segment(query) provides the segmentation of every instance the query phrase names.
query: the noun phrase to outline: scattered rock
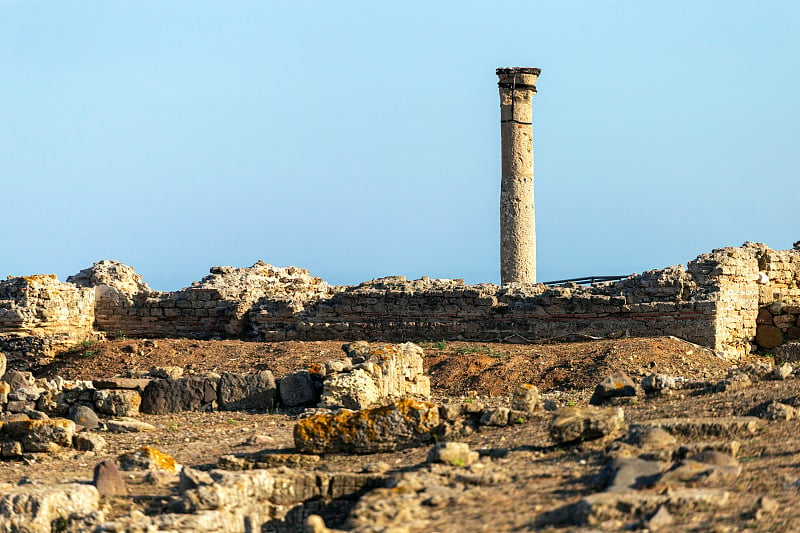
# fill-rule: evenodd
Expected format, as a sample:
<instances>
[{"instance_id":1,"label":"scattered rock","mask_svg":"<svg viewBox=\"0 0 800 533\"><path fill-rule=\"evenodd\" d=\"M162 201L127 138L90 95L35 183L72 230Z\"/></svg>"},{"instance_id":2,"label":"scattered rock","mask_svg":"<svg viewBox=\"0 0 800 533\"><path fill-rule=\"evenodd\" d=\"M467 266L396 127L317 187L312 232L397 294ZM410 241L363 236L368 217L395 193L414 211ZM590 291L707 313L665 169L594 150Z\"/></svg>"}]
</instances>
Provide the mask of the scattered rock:
<instances>
[{"instance_id":1,"label":"scattered rock","mask_svg":"<svg viewBox=\"0 0 800 533\"><path fill-rule=\"evenodd\" d=\"M750 377L746 373L735 371L724 379L717 382L714 386L714 390L717 392L734 392L746 389L752 385L753 383Z\"/></svg>"},{"instance_id":2,"label":"scattered rock","mask_svg":"<svg viewBox=\"0 0 800 533\"><path fill-rule=\"evenodd\" d=\"M35 384L35 380L31 372L27 372L12 370L10 370L4 373L3 379L10 387L12 392L25 387L32 386Z\"/></svg>"},{"instance_id":3,"label":"scattered rock","mask_svg":"<svg viewBox=\"0 0 800 533\"><path fill-rule=\"evenodd\" d=\"M73 444L75 448L80 451L89 451L97 453L102 453L105 449L107 444L104 438L100 435L88 432L82 432L77 434L73 438Z\"/></svg>"},{"instance_id":4,"label":"scattered rock","mask_svg":"<svg viewBox=\"0 0 800 533\"><path fill-rule=\"evenodd\" d=\"M78 425L82 426L88 430L96 430L99 426L99 419L94 410L85 405L80 404L76 404L70 409L69 418L72 420Z\"/></svg>"},{"instance_id":5,"label":"scattered rock","mask_svg":"<svg viewBox=\"0 0 800 533\"><path fill-rule=\"evenodd\" d=\"M106 422L107 430L115 433L132 432L142 432L155 431L156 428L152 425L144 422L131 419L113 419Z\"/></svg>"},{"instance_id":6,"label":"scattered rock","mask_svg":"<svg viewBox=\"0 0 800 533\"><path fill-rule=\"evenodd\" d=\"M94 485L101 496L124 496L128 494L127 486L122 478L115 462L109 458L95 465L92 484Z\"/></svg>"},{"instance_id":7,"label":"scattered rock","mask_svg":"<svg viewBox=\"0 0 800 533\"><path fill-rule=\"evenodd\" d=\"M516 387L513 393L511 403L511 409L531 414L542 409L542 401L537 387L531 384L526 383Z\"/></svg>"},{"instance_id":8,"label":"scattered rock","mask_svg":"<svg viewBox=\"0 0 800 533\"><path fill-rule=\"evenodd\" d=\"M94 392L94 403L98 412L112 416L133 416L139 414L139 408L141 404L141 397L138 391L132 390L98 390Z\"/></svg>"},{"instance_id":9,"label":"scattered rock","mask_svg":"<svg viewBox=\"0 0 800 533\"><path fill-rule=\"evenodd\" d=\"M310 373L306 370L302 370L284 376L279 382L279 393L282 404L287 407L291 407L313 405L318 402L318 397L315 389L315 385Z\"/></svg>"},{"instance_id":10,"label":"scattered rock","mask_svg":"<svg viewBox=\"0 0 800 533\"><path fill-rule=\"evenodd\" d=\"M791 420L797 416L797 409L792 406L778 402L770 402L763 411L763 418L770 420Z\"/></svg>"},{"instance_id":11,"label":"scattered rock","mask_svg":"<svg viewBox=\"0 0 800 533\"><path fill-rule=\"evenodd\" d=\"M755 417L734 417L727 417L667 418L650 420L633 425L632 430L642 430L646 427L659 427L674 435L683 436L695 440L711 437L731 439L740 436L746 436L754 434L759 430L763 422Z\"/></svg>"},{"instance_id":12,"label":"scattered rock","mask_svg":"<svg viewBox=\"0 0 800 533\"><path fill-rule=\"evenodd\" d=\"M663 394L678 389L678 381L675 377L665 374L652 374L642 378L641 387L646 395L652 395Z\"/></svg>"},{"instance_id":13,"label":"scattered rock","mask_svg":"<svg viewBox=\"0 0 800 533\"><path fill-rule=\"evenodd\" d=\"M788 363L785 363L781 365L774 368L770 376L774 380L785 380L789 378L793 373L794 369L792 365Z\"/></svg>"},{"instance_id":14,"label":"scattered rock","mask_svg":"<svg viewBox=\"0 0 800 533\"><path fill-rule=\"evenodd\" d=\"M299 420L294 429L294 439L297 450L303 453L371 453L395 450L428 442L433 439L432 432L439 424L438 407L433 404L409 399L403 399L386 406L358 411L343 411L338 414L322 414Z\"/></svg>"},{"instance_id":15,"label":"scattered rock","mask_svg":"<svg viewBox=\"0 0 800 533\"><path fill-rule=\"evenodd\" d=\"M75 423L70 420L57 418L48 420L25 420L9 422L5 422L2 427L2 431L13 439L20 441L25 451L32 452L55 452L64 447L71 447L73 435L75 430Z\"/></svg>"},{"instance_id":16,"label":"scattered rock","mask_svg":"<svg viewBox=\"0 0 800 533\"><path fill-rule=\"evenodd\" d=\"M594 494L586 497L581 500L571 508L573 522L577 525L597 526L605 521L617 519L628 520L637 516L645 516L655 513L660 507L665 506L669 510L676 510L684 513L693 509L721 508L727 506L730 498L729 493L723 490L703 489L680 489L664 494L650 494L633 491L607 492Z\"/></svg>"},{"instance_id":17,"label":"scattered rock","mask_svg":"<svg viewBox=\"0 0 800 533\"><path fill-rule=\"evenodd\" d=\"M162 367L152 366L148 374L154 378L169 379L178 379L184 376L184 370L182 367L172 366L168 366Z\"/></svg>"},{"instance_id":18,"label":"scattered rock","mask_svg":"<svg viewBox=\"0 0 800 533\"><path fill-rule=\"evenodd\" d=\"M511 410L504 407L498 407L494 408L489 408L482 410L479 422L481 425L492 426L498 426L502 427L508 425L510 420Z\"/></svg>"},{"instance_id":19,"label":"scattered rock","mask_svg":"<svg viewBox=\"0 0 800 533\"><path fill-rule=\"evenodd\" d=\"M202 410L212 407L217 399L217 381L208 378L194 377L178 379L152 380L141 393L141 412L149 414L165 414L184 411Z\"/></svg>"},{"instance_id":20,"label":"scattered rock","mask_svg":"<svg viewBox=\"0 0 800 533\"><path fill-rule=\"evenodd\" d=\"M667 466L663 462L645 460L635 457L630 458L621 458L615 459L607 466L608 476L609 480L607 484L606 491L623 491L648 487L652 486L658 479Z\"/></svg>"},{"instance_id":21,"label":"scattered rock","mask_svg":"<svg viewBox=\"0 0 800 533\"><path fill-rule=\"evenodd\" d=\"M673 524L675 520L664 505L661 505L653 515L647 520L646 527L651 531L658 531Z\"/></svg>"},{"instance_id":22,"label":"scattered rock","mask_svg":"<svg viewBox=\"0 0 800 533\"><path fill-rule=\"evenodd\" d=\"M6 372L7 364L7 359L6 355L2 352L0 352L0 378L1 380L4 376Z\"/></svg>"},{"instance_id":23,"label":"scattered rock","mask_svg":"<svg viewBox=\"0 0 800 533\"><path fill-rule=\"evenodd\" d=\"M655 426L647 426L643 427L640 426L631 428L631 441L646 449L662 449L672 447L677 443L677 439L670 433L661 427Z\"/></svg>"},{"instance_id":24,"label":"scattered rock","mask_svg":"<svg viewBox=\"0 0 800 533\"><path fill-rule=\"evenodd\" d=\"M436 462L458 467L467 466L476 462L479 458L479 452L470 451L468 443L458 442L447 442L435 445L431 450L428 456L428 462Z\"/></svg>"},{"instance_id":25,"label":"scattered rock","mask_svg":"<svg viewBox=\"0 0 800 533\"><path fill-rule=\"evenodd\" d=\"M635 397L636 393L636 389L635 384L632 379L622 372L618 372L608 376L598 384L593 395L588 402L593 405L600 405L613 398L630 397Z\"/></svg>"},{"instance_id":26,"label":"scattered rock","mask_svg":"<svg viewBox=\"0 0 800 533\"><path fill-rule=\"evenodd\" d=\"M557 410L550 427L550 436L558 443L568 443L583 440L589 440L615 436L619 435L625 429L624 414L622 408L610 408L588 407L584 408L568 407Z\"/></svg>"},{"instance_id":27,"label":"scattered rock","mask_svg":"<svg viewBox=\"0 0 800 533\"><path fill-rule=\"evenodd\" d=\"M774 360L776 365L781 365L785 363L793 363L800 362L800 342L789 342L774 349L773 352Z\"/></svg>"},{"instance_id":28,"label":"scattered rock","mask_svg":"<svg viewBox=\"0 0 800 533\"><path fill-rule=\"evenodd\" d=\"M703 485L716 484L733 480L741 474L741 466L737 464L731 466L718 464L714 464L691 459L683 460L660 478L658 482L658 487L667 487L677 485L690 483L694 486Z\"/></svg>"},{"instance_id":29,"label":"scattered rock","mask_svg":"<svg viewBox=\"0 0 800 533\"><path fill-rule=\"evenodd\" d=\"M219 404L221 410L244 410L249 409L266 411L274 409L277 405L278 392L272 372L265 370L254 373L247 374L223 373L220 378L219 385Z\"/></svg>"},{"instance_id":30,"label":"scattered rock","mask_svg":"<svg viewBox=\"0 0 800 533\"><path fill-rule=\"evenodd\" d=\"M170 473L176 474L182 469L181 465L177 463L173 457L150 446L142 446L138 450L120 455L119 460L120 468L127 471L132 470L159 470Z\"/></svg>"}]
</instances>

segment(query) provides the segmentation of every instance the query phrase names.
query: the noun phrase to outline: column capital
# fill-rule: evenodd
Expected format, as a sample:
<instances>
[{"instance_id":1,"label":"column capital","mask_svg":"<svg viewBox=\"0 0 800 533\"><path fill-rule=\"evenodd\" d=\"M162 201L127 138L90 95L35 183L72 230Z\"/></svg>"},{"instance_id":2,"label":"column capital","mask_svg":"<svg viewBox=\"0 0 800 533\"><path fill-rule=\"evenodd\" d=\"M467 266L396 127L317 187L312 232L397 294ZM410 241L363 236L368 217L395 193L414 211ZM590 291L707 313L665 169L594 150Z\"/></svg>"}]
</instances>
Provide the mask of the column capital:
<instances>
[{"instance_id":1,"label":"column capital","mask_svg":"<svg viewBox=\"0 0 800 533\"><path fill-rule=\"evenodd\" d=\"M497 68L496 73L499 79L498 85L501 89L530 90L536 93L536 83L541 72L541 68L523 67L508 67L504 68Z\"/></svg>"}]
</instances>

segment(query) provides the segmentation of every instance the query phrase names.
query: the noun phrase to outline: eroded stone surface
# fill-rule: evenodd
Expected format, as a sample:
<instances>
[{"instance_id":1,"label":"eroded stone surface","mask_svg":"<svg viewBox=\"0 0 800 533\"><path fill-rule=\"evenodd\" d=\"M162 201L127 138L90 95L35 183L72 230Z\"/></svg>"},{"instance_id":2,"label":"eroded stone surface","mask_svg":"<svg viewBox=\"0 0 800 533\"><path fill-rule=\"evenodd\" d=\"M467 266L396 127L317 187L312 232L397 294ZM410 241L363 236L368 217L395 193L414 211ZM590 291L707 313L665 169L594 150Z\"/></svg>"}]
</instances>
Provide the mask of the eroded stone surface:
<instances>
[{"instance_id":1,"label":"eroded stone surface","mask_svg":"<svg viewBox=\"0 0 800 533\"><path fill-rule=\"evenodd\" d=\"M438 407L431 403L405 399L385 406L357 411L343 411L338 414L322 414L299 420L294 428L294 439L297 450L303 453L372 453L384 451L391 451L432 441L432 431L439 425Z\"/></svg>"}]
</instances>

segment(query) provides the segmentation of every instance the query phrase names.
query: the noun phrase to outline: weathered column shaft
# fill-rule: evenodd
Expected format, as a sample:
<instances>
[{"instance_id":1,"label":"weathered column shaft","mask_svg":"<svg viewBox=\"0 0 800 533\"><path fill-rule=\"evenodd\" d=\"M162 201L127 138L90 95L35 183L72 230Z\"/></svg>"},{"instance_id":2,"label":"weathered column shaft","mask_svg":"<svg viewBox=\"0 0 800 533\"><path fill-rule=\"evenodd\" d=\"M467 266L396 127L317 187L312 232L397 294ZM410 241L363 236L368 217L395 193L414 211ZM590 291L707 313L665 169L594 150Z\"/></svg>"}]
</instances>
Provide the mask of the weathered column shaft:
<instances>
[{"instance_id":1,"label":"weathered column shaft","mask_svg":"<svg viewBox=\"0 0 800 533\"><path fill-rule=\"evenodd\" d=\"M501 283L536 283L536 251L533 160L532 98L536 91L536 82L540 73L540 68L498 68L501 117L502 169L500 208L501 243Z\"/></svg>"}]
</instances>

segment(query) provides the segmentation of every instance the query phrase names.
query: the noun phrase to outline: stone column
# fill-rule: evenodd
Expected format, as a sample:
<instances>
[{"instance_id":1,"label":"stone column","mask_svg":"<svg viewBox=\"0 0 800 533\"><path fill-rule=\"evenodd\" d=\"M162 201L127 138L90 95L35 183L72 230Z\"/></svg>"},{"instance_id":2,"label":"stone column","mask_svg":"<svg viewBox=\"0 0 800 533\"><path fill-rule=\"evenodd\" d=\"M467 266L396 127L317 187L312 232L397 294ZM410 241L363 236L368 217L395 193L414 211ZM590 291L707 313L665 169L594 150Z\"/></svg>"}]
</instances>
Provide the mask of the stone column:
<instances>
[{"instance_id":1,"label":"stone column","mask_svg":"<svg viewBox=\"0 0 800 533\"><path fill-rule=\"evenodd\" d=\"M501 242L501 283L536 283L536 254L532 128L532 99L536 91L536 82L540 73L539 68L498 68L501 117L502 171L500 207Z\"/></svg>"}]
</instances>

